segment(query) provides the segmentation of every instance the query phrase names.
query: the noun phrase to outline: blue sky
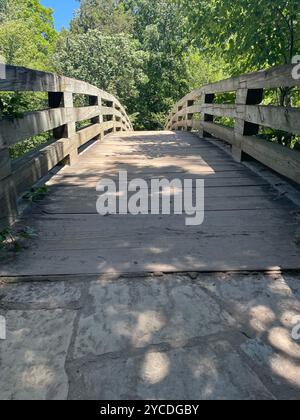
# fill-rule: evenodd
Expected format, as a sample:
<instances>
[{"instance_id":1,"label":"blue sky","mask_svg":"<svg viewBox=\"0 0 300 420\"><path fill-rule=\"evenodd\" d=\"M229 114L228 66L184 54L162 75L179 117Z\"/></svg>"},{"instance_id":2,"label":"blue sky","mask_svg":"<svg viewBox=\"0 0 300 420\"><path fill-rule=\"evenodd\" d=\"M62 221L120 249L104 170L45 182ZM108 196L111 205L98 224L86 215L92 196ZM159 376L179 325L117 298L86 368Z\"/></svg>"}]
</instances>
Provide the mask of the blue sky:
<instances>
[{"instance_id":1,"label":"blue sky","mask_svg":"<svg viewBox=\"0 0 300 420\"><path fill-rule=\"evenodd\" d=\"M40 0L41 4L47 7L51 7L54 11L54 16L56 29L59 30L63 27L68 28L71 20L73 16L74 10L79 9L79 2L75 0Z\"/></svg>"}]
</instances>

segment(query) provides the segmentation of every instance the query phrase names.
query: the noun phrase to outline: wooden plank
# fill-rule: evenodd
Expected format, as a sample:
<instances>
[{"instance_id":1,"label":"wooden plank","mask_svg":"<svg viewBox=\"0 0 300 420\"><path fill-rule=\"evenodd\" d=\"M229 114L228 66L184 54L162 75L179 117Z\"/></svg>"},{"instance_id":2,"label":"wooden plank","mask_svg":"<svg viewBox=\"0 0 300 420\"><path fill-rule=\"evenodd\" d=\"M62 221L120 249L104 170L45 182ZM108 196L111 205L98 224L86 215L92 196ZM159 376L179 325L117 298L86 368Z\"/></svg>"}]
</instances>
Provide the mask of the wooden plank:
<instances>
[{"instance_id":1,"label":"wooden plank","mask_svg":"<svg viewBox=\"0 0 300 420\"><path fill-rule=\"evenodd\" d=\"M6 148L1 148L1 145L0 147L0 183L1 181L1 180L7 177L11 174L11 160L9 154L9 150Z\"/></svg>"},{"instance_id":2,"label":"wooden plank","mask_svg":"<svg viewBox=\"0 0 300 420\"><path fill-rule=\"evenodd\" d=\"M70 154L74 147L78 148L98 135L105 128L107 129L113 125L110 121L109 123L95 124L78 132L71 139L62 139L57 141L42 149L38 152L34 154L14 162L12 170L12 174L18 194L20 195L40 179L48 174L51 169L66 158Z\"/></svg>"},{"instance_id":3,"label":"wooden plank","mask_svg":"<svg viewBox=\"0 0 300 420\"><path fill-rule=\"evenodd\" d=\"M135 219L135 223L140 226L140 236L136 235L117 238L113 237L93 240L89 237L60 241L65 236L66 220L59 237L51 244L44 241L33 242L31 249L26 252L26 265L22 257L18 259L12 264L8 264L0 268L0 275L40 275L114 273L159 272L166 272L187 271L187 265L189 270L194 271L265 270L295 268L299 268L299 251L296 247L291 234L291 228L283 231L268 231L269 225L260 232L220 233L196 234L192 236L188 234L186 238L178 233L178 226L184 225L184 219L177 218L170 229L177 229L177 234L169 234L163 233L159 236L155 235L147 235L142 224ZM97 226L94 217L88 216L90 228L85 231L99 232L110 218L105 218L104 222ZM76 224L80 223L78 218L69 221L69 228L74 230ZM127 216L118 224L119 228L127 224ZM162 218L156 218L157 227L161 230ZM236 221L240 216L234 211ZM153 217L149 217L153 226ZM256 218L261 217L256 211Z\"/></svg>"},{"instance_id":4,"label":"wooden plank","mask_svg":"<svg viewBox=\"0 0 300 420\"><path fill-rule=\"evenodd\" d=\"M205 197L239 197L240 199L244 197L267 197L277 199L277 191L267 184L265 185L255 185L235 186L232 189L232 185L218 185L214 188L210 188L206 185ZM46 199L41 202L42 205L49 200L50 203L66 199L80 199L81 197L85 201L95 200L96 190L96 185L86 185L85 188L78 188L74 185L69 187L65 186L52 185L49 188L49 194ZM151 184L151 180L146 180L149 188Z\"/></svg>"},{"instance_id":5,"label":"wooden plank","mask_svg":"<svg viewBox=\"0 0 300 420\"><path fill-rule=\"evenodd\" d=\"M91 85L85 82L54 74L16 66L6 65L6 79L0 79L0 91L15 91L22 92L26 91L49 92L69 92L86 95L99 96L104 99L112 102L117 101L114 96Z\"/></svg>"},{"instance_id":6,"label":"wooden plank","mask_svg":"<svg viewBox=\"0 0 300 420\"><path fill-rule=\"evenodd\" d=\"M232 196L228 197L224 196L205 196L205 212L211 211L240 210L267 210L279 208L290 210L291 207L285 200L275 199L271 196L250 196L238 197ZM95 191L83 199L79 200L78 197L60 197L59 200L57 196L52 199L50 198L45 200L38 205L36 210L38 211L42 210L48 214L97 214L96 203L99 194ZM172 210L174 207L174 194L171 194L169 201ZM151 205L151 198L153 198L153 194L148 194L148 207L150 213ZM128 198L132 197L135 193L128 193ZM160 200L160 212L162 209L162 197ZM120 213L118 205L117 207L117 212ZM190 208L185 210L192 210Z\"/></svg>"},{"instance_id":7,"label":"wooden plank","mask_svg":"<svg viewBox=\"0 0 300 420\"><path fill-rule=\"evenodd\" d=\"M203 128L216 137L226 141L231 144L242 148L243 151L252 157L273 170L299 184L300 182L300 152L298 151L287 148L275 143L272 143L254 136L243 136L233 132L235 130L212 123L202 123Z\"/></svg>"},{"instance_id":8,"label":"wooden plank","mask_svg":"<svg viewBox=\"0 0 300 420\"><path fill-rule=\"evenodd\" d=\"M119 117L123 119L123 121L127 122L126 119L127 118L124 118L122 113L119 110L112 107L108 107L102 106L101 109L101 114L104 116L110 115L112 116L114 115Z\"/></svg>"},{"instance_id":9,"label":"wooden plank","mask_svg":"<svg viewBox=\"0 0 300 420\"><path fill-rule=\"evenodd\" d=\"M45 201L35 205L21 222L34 228L38 235L29 242L28 248L11 263L1 264L0 275L54 275L153 272L251 270L268 270L276 268L300 268L299 248L295 242L298 223L295 213L298 209L283 197L279 199L275 190L269 187L267 182L242 165L232 162L226 154L223 165L227 165L228 170L216 171L216 167L221 163L219 159L223 152L187 132L172 133L120 133L107 136L103 143L97 143L86 151L73 167L66 167L49 182L50 189ZM124 161L130 168L129 179L136 178L137 173L149 183L154 174L161 178L198 178L203 166L213 169L211 173L204 172L206 196L206 211L203 225L191 227L185 225L185 215L159 215L131 216L113 215L102 217L95 213L96 192L95 187L100 178L112 174L116 179L120 169L124 169ZM199 163L195 174L183 172L182 168ZM122 141L127 149L126 154L118 157L117 151L122 152ZM187 144L194 153L186 156ZM207 154L210 147L209 158L202 156L201 149ZM158 152L153 144L157 138ZM107 162L104 155L107 147L108 153ZM138 148L130 154L131 147ZM177 173L173 166L182 170ZM92 127L101 127L100 123ZM176 140L179 145L173 147ZM180 149L183 153L180 159Z\"/></svg>"},{"instance_id":10,"label":"wooden plank","mask_svg":"<svg viewBox=\"0 0 300 420\"><path fill-rule=\"evenodd\" d=\"M185 115L187 114L191 114L198 113L202 112L202 106L200 105L195 105L187 107L186 107L176 113L172 121L174 120L175 122L176 117Z\"/></svg>"},{"instance_id":11,"label":"wooden plank","mask_svg":"<svg viewBox=\"0 0 300 420\"><path fill-rule=\"evenodd\" d=\"M219 82L207 85L202 88L205 93L218 93L234 91L240 88L253 89L269 89L281 87L295 87L300 85L300 81L293 78L292 73L294 65L285 65L250 73L235 77Z\"/></svg>"},{"instance_id":12,"label":"wooden plank","mask_svg":"<svg viewBox=\"0 0 300 420\"><path fill-rule=\"evenodd\" d=\"M28 114L22 118L15 119L11 120L7 119L0 121L0 144L12 145L20 141L45 132L72 122L78 122L91 119L99 115L100 111L97 105L92 107L70 108L58 108L35 112Z\"/></svg>"},{"instance_id":13,"label":"wooden plank","mask_svg":"<svg viewBox=\"0 0 300 420\"><path fill-rule=\"evenodd\" d=\"M57 141L43 149L34 156L27 160L22 160L20 164L18 161L13 169L13 177L16 187L18 195L20 195L28 189L41 178L47 175L50 170L60 162L64 160L73 149L73 145L70 139L62 139Z\"/></svg>"},{"instance_id":14,"label":"wooden plank","mask_svg":"<svg viewBox=\"0 0 300 420\"><path fill-rule=\"evenodd\" d=\"M295 134L300 134L300 108L290 108L274 106L239 105L216 104L202 106L202 112L219 117L239 118L239 119L263 126L269 127L275 129L284 131Z\"/></svg>"},{"instance_id":15,"label":"wooden plank","mask_svg":"<svg viewBox=\"0 0 300 420\"><path fill-rule=\"evenodd\" d=\"M290 108L274 106L241 105L215 104L199 105L187 108L185 112L183 108L176 116L182 115L186 112L190 113L197 112L202 112L219 117L238 118L252 123L271 128L284 131L295 134L300 134L300 108ZM184 128L185 124L176 122L173 125L174 130L180 126Z\"/></svg>"},{"instance_id":16,"label":"wooden plank","mask_svg":"<svg viewBox=\"0 0 300 420\"><path fill-rule=\"evenodd\" d=\"M18 214L17 205L17 196L14 182L12 177L8 176L0 182L0 228L1 230L7 227L11 223L15 220Z\"/></svg>"},{"instance_id":17,"label":"wooden plank","mask_svg":"<svg viewBox=\"0 0 300 420\"><path fill-rule=\"evenodd\" d=\"M58 214L49 215L41 213L35 215L34 220L37 231L43 231L45 234L44 239L53 239L62 236L80 238L90 238L114 237L122 234L126 235L146 232L150 233L152 228L154 234L159 231L162 233L173 232L180 234L186 234L196 232L200 237L202 232L206 234L212 233L216 234L219 230L233 234L253 231L257 232L266 231L270 227L272 231L276 229L276 225L281 229L286 228L287 231L293 231L293 238L295 237L295 233L296 228L299 224L294 214L295 208L292 204L289 212L283 212L281 208L254 210L247 210L241 211L227 210L220 213L220 211L211 211L205 219L205 223L201 226L190 227L186 228L185 221L186 215L161 215L152 217L148 215L128 216L120 215L102 216L94 214L88 215L71 215ZM31 216L29 213L23 220L27 223ZM122 224L125 219L127 221L126 225Z\"/></svg>"},{"instance_id":18,"label":"wooden plank","mask_svg":"<svg viewBox=\"0 0 300 420\"><path fill-rule=\"evenodd\" d=\"M206 188L216 188L220 187L227 188L257 186L266 186L268 182L256 177L243 176L243 173L239 172L221 172L214 175L202 175L200 179L204 179ZM83 189L86 188L90 188L94 191L97 183L104 177L109 177L117 181L118 171L114 171L112 172L107 172L101 176L101 174L94 174L94 176L84 176L74 175L64 176L58 175L48 182L49 187L50 186L56 185L60 190L72 186ZM184 180L185 174L175 173L167 173L162 176L171 179L176 178ZM143 175L143 179L148 180L157 177L161 180L161 175L149 173ZM198 179L199 175L188 174L190 179ZM127 178L131 180L137 177L137 174L132 174Z\"/></svg>"},{"instance_id":19,"label":"wooden plank","mask_svg":"<svg viewBox=\"0 0 300 420\"><path fill-rule=\"evenodd\" d=\"M234 130L231 128L220 125L214 123L206 122L201 122L201 125L205 131L206 131L213 135L214 137L219 138L227 142L232 145L240 146L240 141L236 140Z\"/></svg>"},{"instance_id":20,"label":"wooden plank","mask_svg":"<svg viewBox=\"0 0 300 420\"><path fill-rule=\"evenodd\" d=\"M237 113L245 120L257 124L275 129L284 131L295 134L300 134L300 108L291 108L271 106L257 106L250 105L246 106L237 106Z\"/></svg>"},{"instance_id":21,"label":"wooden plank","mask_svg":"<svg viewBox=\"0 0 300 420\"><path fill-rule=\"evenodd\" d=\"M115 97L87 83L58 75L24 68L6 65L6 78L0 80L0 91L33 92L47 92L51 109L29 113L22 118L10 120L6 119L0 121L0 181L11 174L11 163L6 146L11 146L22 140L53 130L53 136L57 141L34 154L30 153L23 159L15 163L12 175L17 191L21 193L42 177L59 162L63 159L66 164L72 165L78 158L78 147L90 140L106 134L111 130L116 131L124 131L133 129L125 110ZM90 107L73 108L73 94L81 94L90 96ZM77 133L75 123L88 119L94 124L93 128L89 127ZM108 115L113 114L113 121L103 122L101 112L102 104L105 101L111 104L112 111L103 106L103 112ZM10 204L2 208L3 212L10 211ZM11 214L4 214L5 218L11 220ZM7 201L4 196L1 201ZM0 184L0 189L5 188Z\"/></svg>"},{"instance_id":22,"label":"wooden plank","mask_svg":"<svg viewBox=\"0 0 300 420\"><path fill-rule=\"evenodd\" d=\"M300 152L298 151L289 149L278 144L269 142L255 137L242 137L242 147L243 151L252 157L273 170L299 184L300 184Z\"/></svg>"},{"instance_id":23,"label":"wooden plank","mask_svg":"<svg viewBox=\"0 0 300 420\"><path fill-rule=\"evenodd\" d=\"M280 66L231 78L215 83L209 84L191 92L179 101L175 106L167 119L166 126L167 129L172 129L172 123L177 121L176 120L178 109L180 109L179 115L184 115L184 109L189 101L195 101L205 94L212 94L237 91L240 89L250 89L254 90L263 89L269 89L283 87L295 87L300 85L300 80L293 78L292 73L294 65L283 65L285 66Z\"/></svg>"}]
</instances>

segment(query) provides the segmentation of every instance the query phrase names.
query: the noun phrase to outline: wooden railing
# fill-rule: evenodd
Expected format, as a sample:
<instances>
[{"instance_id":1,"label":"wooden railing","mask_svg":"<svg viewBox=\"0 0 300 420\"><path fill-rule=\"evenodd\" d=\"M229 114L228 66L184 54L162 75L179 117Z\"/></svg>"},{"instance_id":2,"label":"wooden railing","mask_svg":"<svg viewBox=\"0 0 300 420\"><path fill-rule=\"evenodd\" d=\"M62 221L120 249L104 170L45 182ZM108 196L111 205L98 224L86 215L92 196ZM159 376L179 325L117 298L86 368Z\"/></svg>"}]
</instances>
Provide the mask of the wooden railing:
<instances>
[{"instance_id":1,"label":"wooden railing","mask_svg":"<svg viewBox=\"0 0 300 420\"><path fill-rule=\"evenodd\" d=\"M12 66L6 66L6 78L0 81L0 91L11 92L47 92L48 97L49 109L28 113L21 118L0 120L0 227L14 221L17 215L17 199L59 163L64 162L71 165L77 159L79 147L94 139L100 139L109 132L133 130L132 125L123 107L114 96L84 82L48 73ZM31 153L15 161L10 160L9 148L19 142L42 133L53 131L53 140L37 152ZM88 96L90 106L75 108L73 100L74 94L78 94ZM90 119L91 124L80 130L76 130L76 123Z\"/></svg>"},{"instance_id":2,"label":"wooden railing","mask_svg":"<svg viewBox=\"0 0 300 420\"><path fill-rule=\"evenodd\" d=\"M300 108L258 105L263 101L265 89L290 88L300 85L300 80L293 78L293 65L288 65L280 67L272 68L266 71L261 71L228 79L223 81L205 86L190 93L177 103L169 117L165 129L170 130L197 130L202 137L214 137L224 140L232 145L232 153L237 160L241 160L243 152L282 175L300 184L300 152L257 137L261 125L262 126L298 135L300 134ZM236 103L232 105L214 103L217 93L236 92ZM235 127L231 128L215 123L215 117L226 117L235 119ZM200 119L193 118L195 114L200 114Z\"/></svg>"}]
</instances>

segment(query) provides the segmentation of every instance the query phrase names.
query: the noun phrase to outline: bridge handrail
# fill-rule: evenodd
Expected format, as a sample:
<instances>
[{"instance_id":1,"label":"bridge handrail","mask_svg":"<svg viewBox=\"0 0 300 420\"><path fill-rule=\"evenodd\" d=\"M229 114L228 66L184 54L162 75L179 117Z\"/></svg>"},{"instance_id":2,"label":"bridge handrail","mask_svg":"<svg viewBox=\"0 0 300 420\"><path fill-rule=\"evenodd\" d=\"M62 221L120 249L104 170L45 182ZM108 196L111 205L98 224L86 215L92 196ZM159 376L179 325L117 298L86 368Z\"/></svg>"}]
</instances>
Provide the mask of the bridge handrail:
<instances>
[{"instance_id":1,"label":"bridge handrail","mask_svg":"<svg viewBox=\"0 0 300 420\"><path fill-rule=\"evenodd\" d=\"M165 128L167 130L197 130L202 137L215 137L223 140L231 144L234 157L240 162L243 153L247 154L278 173L300 184L300 152L257 137L261 126L283 131L300 136L300 108L265 105L260 105L263 99L265 89L284 88L290 88L300 86L300 79L293 76L294 65L286 65L227 79L216 83L209 84L191 92L179 101L175 106L169 116ZM235 104L224 104L214 103L215 95L229 92L236 92L236 99ZM214 122L214 117L226 117L235 119L235 128L229 128ZM194 118L194 114L201 114L200 120Z\"/></svg>"},{"instance_id":2,"label":"bridge handrail","mask_svg":"<svg viewBox=\"0 0 300 420\"><path fill-rule=\"evenodd\" d=\"M104 137L109 132L133 130L133 128L125 110L118 100L112 95L88 83L59 75L15 66L7 65L5 79L0 79L0 92L48 92L49 109L26 113L23 117L11 119L7 118L0 120L0 227L14 221L17 215L17 198L53 169L58 163L63 162L71 165L78 158L78 149L91 140ZM22 158L15 161L10 160L9 148L18 142L52 130L54 139L38 151L26 155ZM90 106L75 108L73 100L73 94L81 94L89 97ZM76 129L76 123L91 119L90 125L78 131Z\"/></svg>"}]
</instances>

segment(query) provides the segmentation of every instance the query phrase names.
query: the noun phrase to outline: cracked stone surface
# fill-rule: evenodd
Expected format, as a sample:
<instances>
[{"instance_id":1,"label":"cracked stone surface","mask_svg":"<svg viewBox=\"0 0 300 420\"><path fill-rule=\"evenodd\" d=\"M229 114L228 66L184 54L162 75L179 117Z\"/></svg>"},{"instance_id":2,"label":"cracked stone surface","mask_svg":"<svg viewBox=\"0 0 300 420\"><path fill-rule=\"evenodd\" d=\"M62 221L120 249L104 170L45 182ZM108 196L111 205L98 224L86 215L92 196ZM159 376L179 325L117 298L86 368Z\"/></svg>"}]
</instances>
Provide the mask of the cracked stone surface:
<instances>
[{"instance_id":1,"label":"cracked stone surface","mask_svg":"<svg viewBox=\"0 0 300 420\"><path fill-rule=\"evenodd\" d=\"M204 343L190 347L174 349L169 351L149 350L138 356L126 358L124 356L117 359L105 360L89 364L80 374L73 378L70 394L70 398L75 399L144 399L157 400L161 399L174 400L190 399L195 400L230 399L245 399L249 400L258 399L270 400L274 398L263 385L252 370L242 362L241 358L227 342L218 341L210 344Z\"/></svg>"},{"instance_id":2,"label":"cracked stone surface","mask_svg":"<svg viewBox=\"0 0 300 420\"><path fill-rule=\"evenodd\" d=\"M151 344L180 340L184 341L193 337L215 334L230 328L235 322L221 306L199 287L187 279L174 276L163 280L157 279L112 283L105 285L101 282L91 284L89 291L89 299L80 318L74 352L74 358L79 358L89 355L99 355L135 348L141 348Z\"/></svg>"},{"instance_id":3,"label":"cracked stone surface","mask_svg":"<svg viewBox=\"0 0 300 420\"><path fill-rule=\"evenodd\" d=\"M68 391L68 380L64 368L65 361L70 341L75 314L71 311L57 310L16 311L12 310L5 314L7 322L7 339L1 342L0 353L0 366L1 370L0 389L0 400L12 399L16 400L37 399L66 399Z\"/></svg>"},{"instance_id":4,"label":"cracked stone surface","mask_svg":"<svg viewBox=\"0 0 300 420\"><path fill-rule=\"evenodd\" d=\"M19 307L21 306L33 308L34 307L39 308L45 306L47 309L52 308L57 308L75 305L79 302L81 295L81 290L79 284L70 284L66 285L65 282L48 282L43 284L35 282L31 283L27 282L25 283L20 283L17 285L13 284L9 284L2 288L0 286L0 303L2 307L6 306L8 308L15 306Z\"/></svg>"},{"instance_id":5,"label":"cracked stone surface","mask_svg":"<svg viewBox=\"0 0 300 420\"><path fill-rule=\"evenodd\" d=\"M292 330L295 326L295 317L300 315L300 274L199 274L173 274L154 277L97 279L86 277L70 281L0 284L0 315L6 318L7 340L0 340L0 399L197 399L244 399L300 399L300 342L292 338Z\"/></svg>"}]
</instances>

